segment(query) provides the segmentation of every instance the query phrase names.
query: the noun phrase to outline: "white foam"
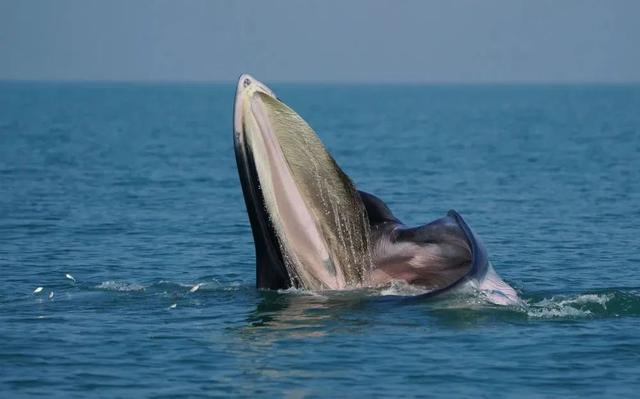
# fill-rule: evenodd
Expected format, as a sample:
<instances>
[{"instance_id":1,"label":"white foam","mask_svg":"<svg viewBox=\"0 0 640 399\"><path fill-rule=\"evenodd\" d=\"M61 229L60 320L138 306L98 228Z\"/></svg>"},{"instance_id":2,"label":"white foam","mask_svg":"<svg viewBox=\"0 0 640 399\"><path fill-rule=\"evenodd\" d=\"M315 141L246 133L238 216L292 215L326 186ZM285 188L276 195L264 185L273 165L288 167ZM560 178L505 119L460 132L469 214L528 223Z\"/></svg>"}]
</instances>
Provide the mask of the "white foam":
<instances>
[{"instance_id":1,"label":"white foam","mask_svg":"<svg viewBox=\"0 0 640 399\"><path fill-rule=\"evenodd\" d=\"M417 286L409 284L407 282L399 280L393 280L389 286L379 292L379 295L384 296L416 296L428 293L430 290Z\"/></svg>"},{"instance_id":2,"label":"white foam","mask_svg":"<svg viewBox=\"0 0 640 399\"><path fill-rule=\"evenodd\" d=\"M304 296L312 296L321 297L325 295L322 295L321 291L312 291L301 288L289 287L291 288L277 290L278 293L283 294L290 294Z\"/></svg>"},{"instance_id":3,"label":"white foam","mask_svg":"<svg viewBox=\"0 0 640 399\"><path fill-rule=\"evenodd\" d=\"M527 314L529 317L536 318L553 318L576 317L586 317L592 314L589 310L582 310L569 306L561 306L563 307L541 308L532 308L528 309Z\"/></svg>"},{"instance_id":4,"label":"white foam","mask_svg":"<svg viewBox=\"0 0 640 399\"><path fill-rule=\"evenodd\" d=\"M581 294L574 297L558 297L554 296L550 298L546 298L536 303L530 305L527 310L528 317L541 318L583 317L587 317L593 314L589 309L581 309L579 306L593 304L599 305L606 309L606 303L615 296L612 294Z\"/></svg>"},{"instance_id":5,"label":"white foam","mask_svg":"<svg viewBox=\"0 0 640 399\"><path fill-rule=\"evenodd\" d=\"M562 303L587 304L592 303L601 305L602 307L606 309L606 303L614 297L614 294L604 294L600 295L596 294L584 294L572 299L568 299Z\"/></svg>"},{"instance_id":6,"label":"white foam","mask_svg":"<svg viewBox=\"0 0 640 399\"><path fill-rule=\"evenodd\" d=\"M224 291L237 291L241 289L243 285L243 283L238 281L234 282L230 282L226 284L223 288ZM219 284L222 286L222 284L218 283Z\"/></svg>"},{"instance_id":7,"label":"white foam","mask_svg":"<svg viewBox=\"0 0 640 399\"><path fill-rule=\"evenodd\" d=\"M575 297L564 297L560 296L558 297L554 296L548 299L543 299L535 305L546 306L550 306L554 305L558 306L573 305L598 304L606 308L606 303L615 296L612 294L582 294Z\"/></svg>"},{"instance_id":8,"label":"white foam","mask_svg":"<svg viewBox=\"0 0 640 399\"><path fill-rule=\"evenodd\" d=\"M145 289L145 287L141 285L135 283L131 283L119 281L105 281L95 287L95 288L100 289L114 291L140 291Z\"/></svg>"}]
</instances>

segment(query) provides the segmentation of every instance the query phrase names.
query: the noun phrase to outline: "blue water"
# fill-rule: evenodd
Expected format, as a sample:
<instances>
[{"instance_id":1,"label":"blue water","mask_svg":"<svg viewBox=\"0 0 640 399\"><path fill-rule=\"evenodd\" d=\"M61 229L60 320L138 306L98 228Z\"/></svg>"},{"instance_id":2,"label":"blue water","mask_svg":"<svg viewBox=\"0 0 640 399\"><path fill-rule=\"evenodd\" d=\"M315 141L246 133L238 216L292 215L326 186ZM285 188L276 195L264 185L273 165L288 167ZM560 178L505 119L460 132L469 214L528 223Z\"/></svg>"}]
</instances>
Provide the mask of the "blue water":
<instances>
[{"instance_id":1,"label":"blue water","mask_svg":"<svg viewBox=\"0 0 640 399\"><path fill-rule=\"evenodd\" d=\"M527 304L516 308L496 307L475 296L457 296L435 300L417 300L405 286L382 291L317 294L301 292L261 292L254 288L254 252L232 150L231 118L234 89L231 85L68 84L0 83L0 396L102 397L219 396L314 397L361 396L384 397L571 397L634 396L640 387L640 86L273 86L278 95L311 123L338 162L361 189L378 194L406 223L421 224L442 216L451 208L460 211L486 243L497 272L518 289Z\"/></svg>"}]
</instances>

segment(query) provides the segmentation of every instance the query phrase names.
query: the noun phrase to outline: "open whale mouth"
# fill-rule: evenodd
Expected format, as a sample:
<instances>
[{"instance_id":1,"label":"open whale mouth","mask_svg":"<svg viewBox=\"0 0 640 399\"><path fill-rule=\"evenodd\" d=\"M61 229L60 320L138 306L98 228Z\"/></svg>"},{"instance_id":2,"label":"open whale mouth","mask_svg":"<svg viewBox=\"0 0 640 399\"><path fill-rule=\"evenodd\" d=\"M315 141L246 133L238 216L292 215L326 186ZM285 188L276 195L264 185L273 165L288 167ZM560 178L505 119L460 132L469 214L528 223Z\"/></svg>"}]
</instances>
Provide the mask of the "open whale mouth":
<instances>
[{"instance_id":1,"label":"open whale mouth","mask_svg":"<svg viewBox=\"0 0 640 399\"><path fill-rule=\"evenodd\" d=\"M242 75L238 83L234 109L234 144L240 179L252 229L256 251L257 287L275 289L293 286L311 289L337 289L360 284L365 274L369 250L368 243L369 232L364 208L352 183L336 164L311 128L297 113L280 101L270 89L249 75Z\"/></svg>"},{"instance_id":2,"label":"open whale mouth","mask_svg":"<svg viewBox=\"0 0 640 399\"><path fill-rule=\"evenodd\" d=\"M373 195L357 191L347 175L341 170L310 126L294 111L278 99L270 89L249 75L242 75L238 83L234 108L234 146L240 179L255 244L257 284L259 288L277 289L293 287L316 290L368 287L381 287L395 280L423 286L432 294L468 285L478 289L496 293L495 303L512 303L517 297L515 291L500 279L491 266L484 246L461 216L452 210L446 217L420 227L407 227L393 215L384 202Z\"/></svg>"}]
</instances>

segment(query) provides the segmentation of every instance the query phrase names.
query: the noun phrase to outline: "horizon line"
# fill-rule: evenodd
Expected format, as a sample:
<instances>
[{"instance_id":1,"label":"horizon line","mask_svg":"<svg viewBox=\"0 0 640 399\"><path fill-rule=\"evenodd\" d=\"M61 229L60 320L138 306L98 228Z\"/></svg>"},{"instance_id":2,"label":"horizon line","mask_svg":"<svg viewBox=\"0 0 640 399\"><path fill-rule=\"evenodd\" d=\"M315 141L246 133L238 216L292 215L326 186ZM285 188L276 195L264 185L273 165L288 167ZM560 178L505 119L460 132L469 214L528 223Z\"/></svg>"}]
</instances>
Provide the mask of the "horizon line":
<instances>
[{"instance_id":1,"label":"horizon line","mask_svg":"<svg viewBox=\"0 0 640 399\"><path fill-rule=\"evenodd\" d=\"M565 85L569 86L582 85L640 85L640 80L512 80L468 80L415 81L371 80L300 80L262 79L270 84L299 85L360 85L364 86L379 85L391 86L396 85L400 86L413 85L426 86L449 85L542 85ZM30 78L8 78L0 77L0 83L40 83L87 84L158 84L177 85L181 84L194 85L235 85L238 80L213 80L185 79L80 79L76 78L70 79Z\"/></svg>"}]
</instances>

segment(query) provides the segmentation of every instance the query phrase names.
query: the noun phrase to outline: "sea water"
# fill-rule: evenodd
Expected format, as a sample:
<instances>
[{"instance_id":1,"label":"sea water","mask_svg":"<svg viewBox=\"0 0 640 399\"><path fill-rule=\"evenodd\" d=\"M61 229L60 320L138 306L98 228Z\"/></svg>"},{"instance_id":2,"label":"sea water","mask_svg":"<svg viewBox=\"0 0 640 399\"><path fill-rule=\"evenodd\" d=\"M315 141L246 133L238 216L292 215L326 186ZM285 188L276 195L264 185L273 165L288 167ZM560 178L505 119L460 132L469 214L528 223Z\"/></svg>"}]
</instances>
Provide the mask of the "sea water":
<instances>
[{"instance_id":1,"label":"sea water","mask_svg":"<svg viewBox=\"0 0 640 399\"><path fill-rule=\"evenodd\" d=\"M233 85L16 83L0 84L0 396L101 397L189 396L246 397L536 397L635 396L640 387L640 86L577 86L273 85L274 90L312 125L356 187L382 197L405 224L423 224L457 209L483 239L497 272L518 290L525 303L515 307L490 306L480 294L468 293L424 300L419 289L399 283L383 290L315 293L293 290L274 292L256 290L253 242L237 175L232 143Z\"/></svg>"}]
</instances>

